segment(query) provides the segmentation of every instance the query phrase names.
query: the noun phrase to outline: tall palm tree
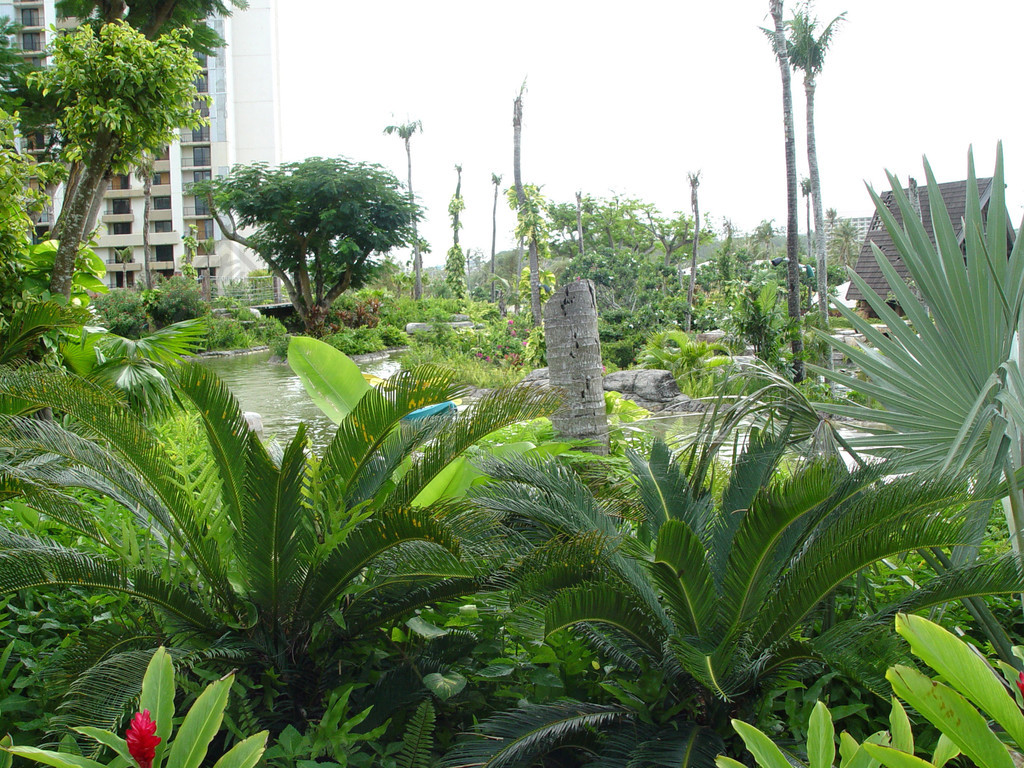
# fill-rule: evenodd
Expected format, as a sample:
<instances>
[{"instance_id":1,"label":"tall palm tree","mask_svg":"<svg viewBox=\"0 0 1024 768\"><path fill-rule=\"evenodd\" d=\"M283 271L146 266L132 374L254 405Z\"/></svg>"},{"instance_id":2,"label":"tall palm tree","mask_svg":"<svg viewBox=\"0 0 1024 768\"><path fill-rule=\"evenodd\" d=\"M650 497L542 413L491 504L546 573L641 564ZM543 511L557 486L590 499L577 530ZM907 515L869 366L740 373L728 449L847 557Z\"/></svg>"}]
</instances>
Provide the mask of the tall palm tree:
<instances>
[{"instance_id":1,"label":"tall palm tree","mask_svg":"<svg viewBox=\"0 0 1024 768\"><path fill-rule=\"evenodd\" d=\"M691 261L687 295L687 306L685 326L686 333L691 331L694 294L694 290L696 282L697 258L698 254L700 225L698 195L698 189L700 181L700 170L687 175L691 191L691 204L694 216L694 224Z\"/></svg>"},{"instance_id":2,"label":"tall palm tree","mask_svg":"<svg viewBox=\"0 0 1024 768\"><path fill-rule=\"evenodd\" d=\"M809 178L802 178L800 182L800 188L801 194L805 199L805 203L807 211L806 222L807 220L807 253L809 258L813 254L812 235L811 206L811 199L812 185ZM808 312L813 309L811 298L811 293L809 290L808 299Z\"/></svg>"},{"instance_id":3,"label":"tall palm tree","mask_svg":"<svg viewBox=\"0 0 1024 768\"><path fill-rule=\"evenodd\" d=\"M828 243L829 255L841 266L845 268L854 265L861 248L862 239L856 226L848 219L841 219L832 229L832 233Z\"/></svg>"},{"instance_id":4,"label":"tall palm tree","mask_svg":"<svg viewBox=\"0 0 1024 768\"><path fill-rule=\"evenodd\" d=\"M152 182L154 170L152 153L147 152L142 155L137 165L136 175L143 183L143 199L144 203L143 212L143 270L145 286L148 291L154 289L150 262L151 258L150 235L150 220L152 204Z\"/></svg>"},{"instance_id":5,"label":"tall palm tree","mask_svg":"<svg viewBox=\"0 0 1024 768\"><path fill-rule=\"evenodd\" d=\"M816 149L814 121L814 102L816 79L823 67L825 56L837 26L845 17L845 12L836 17L817 36L818 20L811 15L811 6L809 1L796 10L793 18L786 22L789 31L788 48L790 60L793 66L804 73L804 87L806 99L806 118L807 152L814 210L815 252L820 313L827 326L828 319L827 304L827 273L825 231L820 177Z\"/></svg>"},{"instance_id":6,"label":"tall palm tree","mask_svg":"<svg viewBox=\"0 0 1024 768\"><path fill-rule=\"evenodd\" d=\"M524 82L514 102L514 115L513 119L514 137L514 179L518 208L522 217L527 207L527 199L522 181L521 166L522 101L526 86ZM535 327L540 325L542 321L542 312L540 299L539 246L535 237L531 236L527 244L529 256L530 284L532 323Z\"/></svg>"},{"instance_id":7,"label":"tall palm tree","mask_svg":"<svg viewBox=\"0 0 1024 768\"><path fill-rule=\"evenodd\" d=\"M952 547L966 538L964 479L946 476L900 478L884 483L878 466L849 472L840 461L812 462L790 475L777 473L787 439L754 432L719 497L710 491L714 452L702 450L674 457L663 444L656 444L648 460L632 454L631 490L625 498L601 501L572 472L553 463L514 462L488 467L499 482L473 494L477 505L505 518L509 529L530 543L511 579L512 621L543 638L568 630L592 647L599 657L636 676L643 689L612 684L615 705L571 701L519 707L482 723L482 735L463 739L441 765L531 766L538 757L590 735L586 743L601 766L711 766L731 733L729 718L752 714L777 680L828 666L856 676L878 691L885 691L885 665L871 644L888 631L895 613L920 610L964 594L1007 593L1024 584L1024 570L1012 556L947 572L901 594L895 603L862 615L858 609L832 623L818 611L830 594L854 575L887 557L921 546Z\"/></svg>"},{"instance_id":8,"label":"tall palm tree","mask_svg":"<svg viewBox=\"0 0 1024 768\"><path fill-rule=\"evenodd\" d=\"M411 148L410 144L412 136L418 131L422 132L422 122L418 120L401 124L385 126L384 134L389 135L397 133L403 140L407 156L408 174L408 192L410 203L415 203L412 180ZM417 300L422 299L422 257L421 246L417 230L417 222L413 220L413 263L414 279L413 298Z\"/></svg>"},{"instance_id":9,"label":"tall palm tree","mask_svg":"<svg viewBox=\"0 0 1024 768\"><path fill-rule=\"evenodd\" d=\"M491 277L491 302L494 303L496 298L496 283L494 279L495 275L496 243L496 215L500 185L503 177L499 174L491 173L491 182L494 186L494 196L492 212L492 236L491 259L490 269Z\"/></svg>"},{"instance_id":10,"label":"tall palm tree","mask_svg":"<svg viewBox=\"0 0 1024 768\"><path fill-rule=\"evenodd\" d=\"M787 177L787 295L789 316L797 327L792 337L793 369L794 381L798 382L804 379L803 342L798 329L801 314L800 301L800 284L798 256L798 209L794 119L793 112L790 63L783 19L783 0L769 0L769 8L773 23L773 29L763 29L771 41L779 66L782 84L782 95L784 118L785 158Z\"/></svg>"},{"instance_id":11,"label":"tall palm tree","mask_svg":"<svg viewBox=\"0 0 1024 768\"><path fill-rule=\"evenodd\" d=\"M449 463L480 438L510 423L552 413L557 402L549 395L522 389L503 392L458 415L409 422L405 417L422 406L459 396L450 374L434 369L403 371L360 397L320 457L309 454L304 427L282 449L269 450L249 427L233 395L212 373L198 365L185 365L169 375L176 394L200 419L206 439L206 459L191 472L176 462L152 432L111 393L82 380L29 368L0 369L0 397L22 402L21 415L0 418L0 501L18 497L76 535L90 541L81 549L0 529L0 593L30 587L54 589L86 584L98 590L126 594L154 609L164 644L199 653L272 684L273 711L252 712L273 729L321 716L327 695L344 675L352 642L419 606L479 590L502 557L486 521L475 513L421 504L420 493ZM79 709L88 706L93 725L112 727L139 689L128 658L114 650L91 675L113 675L118 684L103 686L104 701L76 702ZM98 523L77 488L124 508L137 525L113 531ZM48 405L67 420L43 422L30 414ZM126 640L124 647L151 648L151 637Z\"/></svg>"}]
</instances>

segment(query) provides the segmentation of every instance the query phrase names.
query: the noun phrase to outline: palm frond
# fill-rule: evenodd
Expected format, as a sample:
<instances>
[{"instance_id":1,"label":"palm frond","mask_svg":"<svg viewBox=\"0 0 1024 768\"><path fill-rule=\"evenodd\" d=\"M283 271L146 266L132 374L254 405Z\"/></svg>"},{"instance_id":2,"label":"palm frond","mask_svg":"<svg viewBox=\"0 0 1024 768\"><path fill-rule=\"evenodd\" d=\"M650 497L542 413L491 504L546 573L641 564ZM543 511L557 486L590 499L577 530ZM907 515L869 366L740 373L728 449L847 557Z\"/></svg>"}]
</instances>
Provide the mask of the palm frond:
<instances>
[{"instance_id":1,"label":"palm frond","mask_svg":"<svg viewBox=\"0 0 1024 768\"><path fill-rule=\"evenodd\" d=\"M14 365L26 362L33 349L42 336L53 330L71 330L80 327L92 321L92 314L88 309L62 305L50 301L30 303L12 313L4 327L0 328L0 366Z\"/></svg>"},{"instance_id":2,"label":"palm frond","mask_svg":"<svg viewBox=\"0 0 1024 768\"><path fill-rule=\"evenodd\" d=\"M249 427L235 398L226 385L211 371L197 364L184 364L174 371L171 379L176 393L195 406L205 429L214 461L218 467L222 485L223 500L236 530L242 529L245 506L244 486L250 452L258 452L256 440Z\"/></svg>"},{"instance_id":3,"label":"palm frond","mask_svg":"<svg viewBox=\"0 0 1024 768\"><path fill-rule=\"evenodd\" d=\"M177 322L147 334L140 339L134 340L112 334L105 334L98 343L101 350L108 359L144 360L163 364L174 363L201 350L207 331L205 319L198 318Z\"/></svg>"},{"instance_id":4,"label":"palm frond","mask_svg":"<svg viewBox=\"0 0 1024 768\"><path fill-rule=\"evenodd\" d=\"M414 551L421 559L414 564L414 559L407 560L411 570L417 570L415 574L405 570L404 575L429 575L447 578L469 577L473 575L460 560L461 542L449 526L429 509L412 508L386 510L361 523L341 542L332 548L320 565L312 569L306 580L300 602L297 609L300 615L318 617L335 601L361 571L390 550L404 546L407 555Z\"/></svg>"},{"instance_id":5,"label":"palm frond","mask_svg":"<svg viewBox=\"0 0 1024 768\"><path fill-rule=\"evenodd\" d=\"M441 768L464 768L471 765L480 768L526 768L541 756L561 747L572 743L591 729L609 725L628 716L629 711L617 706L607 706L568 701L549 705L527 705L513 711L499 714L482 722L479 734L465 735L439 764Z\"/></svg>"},{"instance_id":6,"label":"palm frond","mask_svg":"<svg viewBox=\"0 0 1024 768\"><path fill-rule=\"evenodd\" d=\"M661 728L656 735L638 744L630 757L627 768L713 768L716 764L716 758L725 751L725 745L720 736L712 730L692 723L679 723L675 729Z\"/></svg>"},{"instance_id":7,"label":"palm frond","mask_svg":"<svg viewBox=\"0 0 1024 768\"><path fill-rule=\"evenodd\" d=\"M660 526L669 520L683 521L696 536L703 538L710 526L712 507L710 495L702 488L691 485L683 470L679 457L673 457L666 444L659 440L654 443L648 460L633 452L628 454L644 510L644 527L649 541L659 535Z\"/></svg>"},{"instance_id":8,"label":"palm frond","mask_svg":"<svg viewBox=\"0 0 1024 768\"><path fill-rule=\"evenodd\" d=\"M451 420L439 431L436 437L425 449L422 456L401 480L392 497L398 505L410 503L429 482L446 466L469 447L490 433L512 424L549 415L559 406L561 396L555 391L526 386L493 390L468 409Z\"/></svg>"},{"instance_id":9,"label":"palm frond","mask_svg":"<svg viewBox=\"0 0 1024 768\"><path fill-rule=\"evenodd\" d=\"M699 636L707 629L717 608L718 596L708 558L708 553L703 543L682 520L670 520L661 526L655 549L654 560L649 567L651 578L678 630L691 635Z\"/></svg>"},{"instance_id":10,"label":"palm frond","mask_svg":"<svg viewBox=\"0 0 1024 768\"><path fill-rule=\"evenodd\" d=\"M608 624L627 634L653 656L659 656L666 637L657 631L661 625L659 617L646 610L632 595L603 584L590 583L560 591L545 607L545 635L549 636L560 630L583 623L594 624Z\"/></svg>"},{"instance_id":11,"label":"palm frond","mask_svg":"<svg viewBox=\"0 0 1024 768\"><path fill-rule=\"evenodd\" d=\"M305 453L305 427L301 425L285 450L279 467L274 465L264 453L253 451L245 480L245 511L239 536L238 561L246 580L248 597L260 605L263 612L261 619L273 625L282 621L282 617L294 608L310 556L315 548L315 537L303 500L303 494L307 463Z\"/></svg>"},{"instance_id":12,"label":"palm frond","mask_svg":"<svg viewBox=\"0 0 1024 768\"><path fill-rule=\"evenodd\" d=\"M193 627L206 630L215 623L205 606L182 588L167 582L146 569L127 567L119 562L85 554L79 551L13 533L0 527L0 592L11 592L16 590L46 586L78 586L124 593L148 602L169 615Z\"/></svg>"}]
</instances>

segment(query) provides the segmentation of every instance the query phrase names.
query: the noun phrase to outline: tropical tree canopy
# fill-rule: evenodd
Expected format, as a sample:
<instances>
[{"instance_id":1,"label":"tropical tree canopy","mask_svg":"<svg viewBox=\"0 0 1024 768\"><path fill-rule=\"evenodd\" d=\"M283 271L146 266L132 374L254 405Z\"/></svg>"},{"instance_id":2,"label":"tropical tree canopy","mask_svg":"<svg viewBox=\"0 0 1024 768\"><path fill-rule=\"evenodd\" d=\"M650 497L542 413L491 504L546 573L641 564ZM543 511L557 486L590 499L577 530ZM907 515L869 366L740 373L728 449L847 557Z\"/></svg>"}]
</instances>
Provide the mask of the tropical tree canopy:
<instances>
[{"instance_id":1,"label":"tropical tree canopy","mask_svg":"<svg viewBox=\"0 0 1024 768\"><path fill-rule=\"evenodd\" d=\"M337 158L311 158L274 168L262 163L235 167L229 175L198 188L211 196L214 212L226 235L258 252L275 275L281 279L296 310L310 332L320 331L328 308L346 289L361 286L391 250L411 244L420 210L397 179L381 166ZM239 228L253 228L252 234L239 235Z\"/></svg>"}]
</instances>

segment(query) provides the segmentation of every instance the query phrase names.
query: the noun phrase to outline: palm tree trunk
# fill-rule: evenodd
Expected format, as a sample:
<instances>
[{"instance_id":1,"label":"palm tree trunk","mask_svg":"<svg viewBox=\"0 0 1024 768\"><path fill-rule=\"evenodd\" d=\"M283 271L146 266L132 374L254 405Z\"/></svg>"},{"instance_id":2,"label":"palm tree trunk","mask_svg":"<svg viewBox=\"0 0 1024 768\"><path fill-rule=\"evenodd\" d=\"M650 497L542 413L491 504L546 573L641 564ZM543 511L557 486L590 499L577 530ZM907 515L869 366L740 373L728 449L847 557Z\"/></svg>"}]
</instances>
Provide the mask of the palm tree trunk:
<instances>
[{"instance_id":1,"label":"palm tree trunk","mask_svg":"<svg viewBox=\"0 0 1024 768\"><path fill-rule=\"evenodd\" d=\"M514 179L518 205L521 211L525 211L526 199L521 177L521 143L522 121L522 104L523 88L514 101ZM537 243L535 238L531 236L528 244L529 256L532 324L535 328L540 325L542 316L539 286L539 260ZM519 274L515 278L518 284Z\"/></svg>"},{"instance_id":2,"label":"palm tree trunk","mask_svg":"<svg viewBox=\"0 0 1024 768\"><path fill-rule=\"evenodd\" d=\"M560 289L546 302L544 311L545 333L550 384L563 390L565 394L563 406L550 418L557 434L573 440L593 440L597 444L588 450L605 456L609 449L607 420L603 386L602 360L597 326L598 318L594 285L590 280L577 280Z\"/></svg>"},{"instance_id":3,"label":"palm tree trunk","mask_svg":"<svg viewBox=\"0 0 1024 768\"><path fill-rule=\"evenodd\" d=\"M414 238L413 247L413 258L414 280L413 297L416 301L422 298L422 256L419 242L417 224L415 218L413 221L413 234ZM410 203L414 203L414 195L412 183L412 171L410 139L405 137L404 141L407 154L408 178L408 190Z\"/></svg>"},{"instance_id":4,"label":"palm tree trunk","mask_svg":"<svg viewBox=\"0 0 1024 768\"><path fill-rule=\"evenodd\" d=\"M699 173L690 175L691 199L694 216L694 229L690 273L688 284L685 332L690 333L692 326L692 316L699 241L699 228L700 224L697 188L699 184Z\"/></svg>"},{"instance_id":5,"label":"palm tree trunk","mask_svg":"<svg viewBox=\"0 0 1024 768\"><path fill-rule=\"evenodd\" d=\"M143 162L143 171L144 175L143 184L143 197L144 201L143 220L143 269L146 288L151 291L153 284L150 262L151 256L150 233L150 220L152 200L152 165L147 157Z\"/></svg>"},{"instance_id":6,"label":"palm tree trunk","mask_svg":"<svg viewBox=\"0 0 1024 768\"><path fill-rule=\"evenodd\" d=\"M490 270L491 278L491 288L490 292L491 298L491 302L494 303L496 298L496 284L494 279L495 275L496 261L496 214L498 202L499 187L499 183L495 182L495 186L492 213L492 241Z\"/></svg>"},{"instance_id":7,"label":"palm tree trunk","mask_svg":"<svg viewBox=\"0 0 1024 768\"><path fill-rule=\"evenodd\" d=\"M775 51L782 81L787 183L787 255L788 259L787 280L788 313L795 326L791 346L793 357L793 376L795 383L805 379L803 356L803 344L799 326L801 315L798 252L798 190L795 151L795 138L790 67L783 20L783 0L770 0L770 11L774 26Z\"/></svg>"},{"instance_id":8,"label":"palm tree trunk","mask_svg":"<svg viewBox=\"0 0 1024 768\"><path fill-rule=\"evenodd\" d=\"M96 140L88 155L77 183L69 191L70 197L66 196L62 210L56 226L61 235L54 261L50 284L50 293L70 297L73 273L78 251L84 237L95 193L100 188L117 148L118 140L108 131L102 131L97 135Z\"/></svg>"},{"instance_id":9,"label":"palm tree trunk","mask_svg":"<svg viewBox=\"0 0 1024 768\"><path fill-rule=\"evenodd\" d=\"M807 75L804 80L806 100L807 140L807 151L813 201L817 284L819 299L818 303L825 329L828 330L827 273L827 261L825 237L825 224L821 194L820 177L817 158L814 124L814 107L815 81L813 76ZM827 365L831 368L831 354Z\"/></svg>"}]
</instances>

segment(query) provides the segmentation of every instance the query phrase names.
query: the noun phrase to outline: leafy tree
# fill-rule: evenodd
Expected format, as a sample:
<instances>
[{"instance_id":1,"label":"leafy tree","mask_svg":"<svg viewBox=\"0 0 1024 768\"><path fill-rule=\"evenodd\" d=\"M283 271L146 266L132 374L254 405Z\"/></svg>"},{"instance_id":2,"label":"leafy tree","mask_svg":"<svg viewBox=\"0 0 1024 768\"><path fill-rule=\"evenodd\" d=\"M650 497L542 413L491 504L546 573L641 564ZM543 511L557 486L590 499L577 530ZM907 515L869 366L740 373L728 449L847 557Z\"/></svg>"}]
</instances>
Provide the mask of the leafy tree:
<instances>
[{"instance_id":1,"label":"leafy tree","mask_svg":"<svg viewBox=\"0 0 1024 768\"><path fill-rule=\"evenodd\" d=\"M464 202L461 192L461 179L462 169L461 165L455 165L458 180L456 190L448 206L448 212L452 221L453 243L447 254L445 269L445 280L451 289L453 297L457 299L464 299L467 291L466 272L466 257L459 243L460 215L465 208Z\"/></svg>"},{"instance_id":2,"label":"leafy tree","mask_svg":"<svg viewBox=\"0 0 1024 768\"><path fill-rule=\"evenodd\" d=\"M798 189L795 152L795 135L791 83L791 71L788 47L783 20L783 0L769 0L769 11L773 21L773 29L762 29L770 40L778 63L782 84L782 101L784 117L784 139L787 182L787 226L786 230L787 256L787 306L790 319L798 322L801 315L800 300L800 282L798 248ZM805 376L802 358L803 342L799 333L794 333L792 340L794 382L800 382Z\"/></svg>"},{"instance_id":3,"label":"leafy tree","mask_svg":"<svg viewBox=\"0 0 1024 768\"><path fill-rule=\"evenodd\" d=\"M120 20L103 26L97 32L87 25L54 40L50 67L31 74L30 81L45 96L52 97L60 113L56 124L63 140L63 159L73 164L62 209L54 231L59 243L50 286L51 293L69 296L75 259L85 235L91 208L109 171L129 172L144 152L152 152L174 140L177 129L199 127L204 122L192 104L199 98L194 81L201 69L188 45L189 31L177 28L153 42Z\"/></svg>"},{"instance_id":4,"label":"leafy tree","mask_svg":"<svg viewBox=\"0 0 1024 768\"><path fill-rule=\"evenodd\" d=\"M267 687L248 703L249 714L276 732L287 723L315 720L322 714L327 694L351 671L352 644L416 608L479 590L505 556L491 521L477 513L431 503L420 494L475 441L508 424L549 414L558 400L551 394L528 389L494 391L467 412L439 419L405 420L417 408L459 396L450 374L436 369L404 370L377 388L368 388L357 370L353 374L363 387L322 456L309 453L304 427L280 450L267 449L248 426L234 397L216 377L199 365L185 365L169 376L176 394L201 420L207 451L197 466L182 466L120 399L79 379L28 369L0 369L0 398L11 397L21 403L20 415L0 420L0 502L19 497L86 542L81 549L0 529L0 592L32 587L56 590L76 584L130 596L154 610L163 634L185 658L232 670ZM132 659L155 644L151 634L125 639L79 680L71 710L96 725L110 727L138 692L140 680ZM80 487L129 511L139 527L106 526L75 494ZM42 421L30 415L46 406L68 416L64 421ZM331 393L360 391L335 377ZM91 689L102 701L82 695Z\"/></svg>"},{"instance_id":5,"label":"leafy tree","mask_svg":"<svg viewBox=\"0 0 1024 768\"><path fill-rule=\"evenodd\" d=\"M672 457L664 444L657 443L649 459L631 455L630 493L613 500L599 500L573 473L553 463L510 462L487 468L500 482L472 494L478 504L500 516L531 545L510 582L517 626L542 638L570 630L627 675L604 686L617 701L607 704L563 700L552 704L529 704L483 721L479 734L464 738L442 763L446 766L481 764L524 766L561 747L578 747L582 737L602 766L711 766L731 735L730 718L754 715L767 692L783 678L825 667L855 675L880 692L886 690L883 674L889 660L878 655L878 638L889 631L894 614L925 609L965 594L1008 593L1024 586L1024 568L1011 556L927 579L880 610L819 621L819 608L837 586L883 559L923 546L951 548L969 536L961 511L969 501L962 476L907 477L881 482L885 471L873 466L850 473L840 461L816 462L789 473L777 473L786 442L754 431L719 496L710 491L715 452L704 445L691 455Z\"/></svg>"},{"instance_id":6,"label":"leafy tree","mask_svg":"<svg viewBox=\"0 0 1024 768\"><path fill-rule=\"evenodd\" d=\"M199 189L210 197L212 211L225 236L256 251L282 282L291 301L309 334L321 333L329 306L347 289L359 287L372 275L375 268L391 250L413 243L415 222L420 212L393 175L382 167L340 158L311 158L274 168L262 163L235 167L229 175L207 183ZM253 228L251 234L241 235L241 228Z\"/></svg>"},{"instance_id":7,"label":"leafy tree","mask_svg":"<svg viewBox=\"0 0 1024 768\"><path fill-rule=\"evenodd\" d=\"M208 53L225 42L205 22L212 15L229 16L233 8L241 9L246 7L247 0L56 0L57 13L63 18L79 20L97 26L122 21L139 31L147 38L153 40L173 30L184 28L191 32L190 43L198 50Z\"/></svg>"},{"instance_id":8,"label":"leafy tree","mask_svg":"<svg viewBox=\"0 0 1024 768\"><path fill-rule=\"evenodd\" d=\"M815 245L814 249L820 312L827 328L827 273L825 228L814 124L814 100L817 78L823 67L825 55L837 26L845 17L845 12L835 18L817 35L818 20L811 15L810 1L795 11L794 17L785 23L789 31L788 48L791 65L803 72L806 101L806 116L807 150L812 198L814 207Z\"/></svg>"},{"instance_id":9,"label":"leafy tree","mask_svg":"<svg viewBox=\"0 0 1024 768\"><path fill-rule=\"evenodd\" d=\"M412 183L411 138L417 131L422 132L422 122L417 120L397 125L389 125L384 128L384 133L388 135L397 134L403 140L407 156L408 174L408 183L407 187L410 206L415 205L415 200ZM412 225L413 267L414 277L413 298L417 300L422 299L422 251L421 244L417 231L417 222L415 219Z\"/></svg>"},{"instance_id":10,"label":"leafy tree","mask_svg":"<svg viewBox=\"0 0 1024 768\"><path fill-rule=\"evenodd\" d=\"M539 310L541 289L539 259L549 257L549 226L546 201L539 187L531 184L524 186L520 185L521 189L513 188L508 189L507 198L510 207L517 212L517 223L515 234L520 240L529 244L530 262L529 266L531 307L535 302ZM535 316L532 321L536 327L542 321Z\"/></svg>"}]
</instances>

